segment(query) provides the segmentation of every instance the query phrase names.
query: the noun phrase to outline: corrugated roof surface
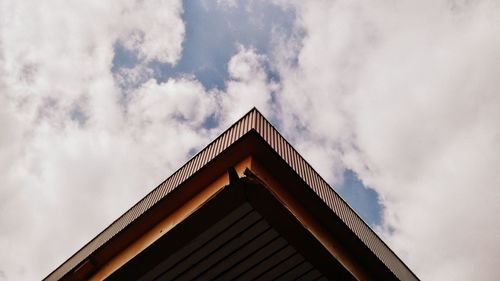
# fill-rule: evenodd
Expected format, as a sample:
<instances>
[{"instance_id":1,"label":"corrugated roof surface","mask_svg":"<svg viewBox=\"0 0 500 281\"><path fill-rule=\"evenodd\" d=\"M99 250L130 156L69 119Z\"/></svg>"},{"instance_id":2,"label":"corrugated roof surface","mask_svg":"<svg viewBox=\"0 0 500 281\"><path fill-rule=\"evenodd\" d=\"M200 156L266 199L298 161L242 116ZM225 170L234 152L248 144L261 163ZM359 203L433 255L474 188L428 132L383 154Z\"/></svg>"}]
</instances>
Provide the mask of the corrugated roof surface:
<instances>
[{"instance_id":1,"label":"corrugated roof surface","mask_svg":"<svg viewBox=\"0 0 500 281\"><path fill-rule=\"evenodd\" d=\"M47 277L47 280L58 280L77 266L90 255L159 201L232 144L249 131L254 130L260 135L328 206L393 273L401 280L419 280L406 266L370 228L329 185L299 154L262 115L258 110L254 108L207 146L161 184L130 209Z\"/></svg>"}]
</instances>

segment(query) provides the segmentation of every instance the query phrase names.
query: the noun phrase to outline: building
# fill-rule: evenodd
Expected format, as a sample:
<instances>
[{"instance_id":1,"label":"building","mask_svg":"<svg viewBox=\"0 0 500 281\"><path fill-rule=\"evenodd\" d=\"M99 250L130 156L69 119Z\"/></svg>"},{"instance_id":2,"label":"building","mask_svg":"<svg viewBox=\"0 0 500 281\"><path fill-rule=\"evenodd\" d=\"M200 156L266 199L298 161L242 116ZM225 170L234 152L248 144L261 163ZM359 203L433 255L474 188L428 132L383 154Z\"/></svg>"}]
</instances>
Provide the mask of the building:
<instances>
[{"instance_id":1,"label":"building","mask_svg":"<svg viewBox=\"0 0 500 281\"><path fill-rule=\"evenodd\" d=\"M419 280L416 276L315 171L255 108L238 121L91 241L46 277L46 280L285 280Z\"/></svg>"}]
</instances>

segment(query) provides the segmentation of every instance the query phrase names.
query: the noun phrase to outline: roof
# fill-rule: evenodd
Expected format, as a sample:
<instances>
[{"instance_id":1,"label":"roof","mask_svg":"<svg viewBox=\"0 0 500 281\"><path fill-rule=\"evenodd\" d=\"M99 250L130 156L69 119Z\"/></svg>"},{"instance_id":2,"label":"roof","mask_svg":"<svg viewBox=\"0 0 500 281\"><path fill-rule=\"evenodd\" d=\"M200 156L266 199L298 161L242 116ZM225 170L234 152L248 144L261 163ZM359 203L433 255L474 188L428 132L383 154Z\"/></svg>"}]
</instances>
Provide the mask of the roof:
<instances>
[{"instance_id":1,"label":"roof","mask_svg":"<svg viewBox=\"0 0 500 281\"><path fill-rule=\"evenodd\" d=\"M119 234L132 227L143 217L183 185L194 178L208 167L225 153L250 136L262 143L294 173L328 208L353 234L365 246L400 280L419 280L399 258L333 189L308 163L263 116L255 107L245 115L158 186L76 253L46 277L46 280L59 280L81 267L91 266L89 260L94 254L107 246L112 240L116 240Z\"/></svg>"}]
</instances>

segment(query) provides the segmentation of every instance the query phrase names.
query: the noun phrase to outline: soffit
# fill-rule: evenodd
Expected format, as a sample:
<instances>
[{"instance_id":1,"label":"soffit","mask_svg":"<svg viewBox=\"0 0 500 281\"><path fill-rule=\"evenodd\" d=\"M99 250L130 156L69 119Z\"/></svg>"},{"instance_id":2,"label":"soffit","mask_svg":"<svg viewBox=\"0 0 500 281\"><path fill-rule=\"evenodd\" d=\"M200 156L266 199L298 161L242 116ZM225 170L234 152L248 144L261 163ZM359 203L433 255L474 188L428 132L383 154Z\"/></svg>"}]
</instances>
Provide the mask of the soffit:
<instances>
[{"instance_id":1,"label":"soffit","mask_svg":"<svg viewBox=\"0 0 500 281\"><path fill-rule=\"evenodd\" d=\"M153 280L356 280L313 236L310 232L293 217L269 191L260 184L250 183L246 177L225 188L188 218L108 277L109 281L128 279L148 281ZM266 208L262 208L261 200L265 201ZM273 209L269 210L270 205Z\"/></svg>"}]
</instances>

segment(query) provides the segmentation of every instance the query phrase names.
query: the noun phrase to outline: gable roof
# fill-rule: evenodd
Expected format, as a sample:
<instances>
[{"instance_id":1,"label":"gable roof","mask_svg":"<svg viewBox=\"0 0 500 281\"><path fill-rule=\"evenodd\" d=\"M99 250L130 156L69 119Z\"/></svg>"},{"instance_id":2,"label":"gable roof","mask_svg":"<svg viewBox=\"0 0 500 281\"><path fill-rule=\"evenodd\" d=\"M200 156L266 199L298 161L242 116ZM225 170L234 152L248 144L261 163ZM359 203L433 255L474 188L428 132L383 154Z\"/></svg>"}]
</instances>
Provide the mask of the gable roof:
<instances>
[{"instance_id":1,"label":"gable roof","mask_svg":"<svg viewBox=\"0 0 500 281\"><path fill-rule=\"evenodd\" d=\"M399 280L419 280L412 272L331 187L299 154L262 115L257 109L253 108L245 115L158 186L76 253L46 277L46 280L58 280L82 267L90 266L88 260L95 253L108 244L127 228L138 221L140 217L144 215L181 186L196 175L211 163L215 161L221 154L230 149L249 135L255 136L264 142L291 169L352 232Z\"/></svg>"}]
</instances>

